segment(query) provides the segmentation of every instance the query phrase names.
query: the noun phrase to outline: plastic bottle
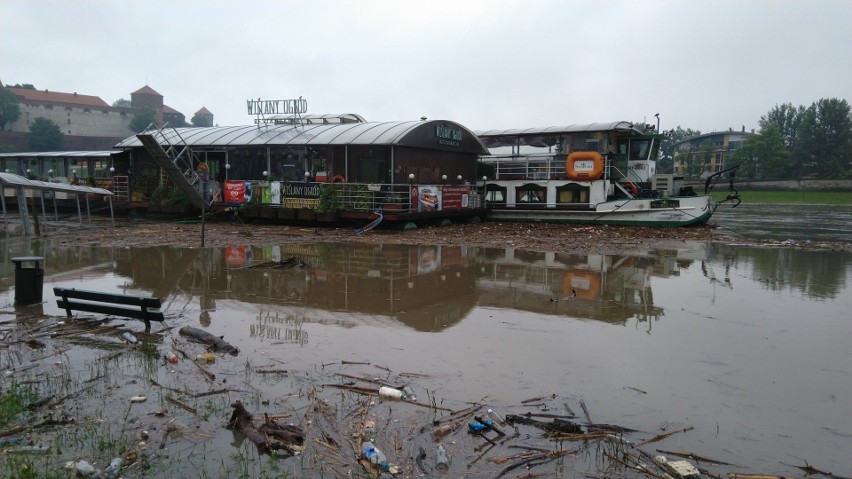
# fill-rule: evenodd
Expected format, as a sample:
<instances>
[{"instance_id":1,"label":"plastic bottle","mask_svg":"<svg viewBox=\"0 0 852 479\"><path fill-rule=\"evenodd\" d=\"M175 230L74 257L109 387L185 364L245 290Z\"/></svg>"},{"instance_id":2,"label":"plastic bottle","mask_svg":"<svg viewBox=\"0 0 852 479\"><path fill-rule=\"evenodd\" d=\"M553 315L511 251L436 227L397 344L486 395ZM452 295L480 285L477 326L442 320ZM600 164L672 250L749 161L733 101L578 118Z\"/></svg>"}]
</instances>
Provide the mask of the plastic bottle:
<instances>
[{"instance_id":1,"label":"plastic bottle","mask_svg":"<svg viewBox=\"0 0 852 479\"><path fill-rule=\"evenodd\" d=\"M103 472L103 476L107 478L111 478L116 477L119 473L121 469L122 463L123 461L121 457L115 457L111 462L108 467L105 468Z\"/></svg>"},{"instance_id":2,"label":"plastic bottle","mask_svg":"<svg viewBox=\"0 0 852 479\"><path fill-rule=\"evenodd\" d=\"M128 332L124 332L121 337L128 342L130 344L137 344L138 340L132 333Z\"/></svg>"},{"instance_id":3,"label":"plastic bottle","mask_svg":"<svg viewBox=\"0 0 852 479\"><path fill-rule=\"evenodd\" d=\"M363 456L373 464L380 465L383 469L387 469L388 465L386 457L382 451L375 447L374 443L367 441L369 442L364 442L362 448L363 452Z\"/></svg>"},{"instance_id":4,"label":"plastic bottle","mask_svg":"<svg viewBox=\"0 0 852 479\"><path fill-rule=\"evenodd\" d=\"M403 399L404 393L400 390L393 388L382 386L379 390L379 395L383 397L394 399Z\"/></svg>"},{"instance_id":5,"label":"plastic bottle","mask_svg":"<svg viewBox=\"0 0 852 479\"><path fill-rule=\"evenodd\" d=\"M211 353L204 353L196 356L196 361L211 364L209 363L214 363L216 358L215 354Z\"/></svg>"},{"instance_id":6,"label":"plastic bottle","mask_svg":"<svg viewBox=\"0 0 852 479\"><path fill-rule=\"evenodd\" d=\"M505 419L492 409L489 408L487 411L488 415L492 420L500 425L505 425L506 423Z\"/></svg>"},{"instance_id":7,"label":"plastic bottle","mask_svg":"<svg viewBox=\"0 0 852 479\"><path fill-rule=\"evenodd\" d=\"M165 355L165 357L170 363L174 364L178 362L178 358L176 354L172 351L168 351Z\"/></svg>"},{"instance_id":8,"label":"plastic bottle","mask_svg":"<svg viewBox=\"0 0 852 479\"><path fill-rule=\"evenodd\" d=\"M416 402L416 396L412 388L408 385L407 385L402 388L403 396L403 398L407 401Z\"/></svg>"},{"instance_id":9,"label":"plastic bottle","mask_svg":"<svg viewBox=\"0 0 852 479\"><path fill-rule=\"evenodd\" d=\"M88 462L84 460L79 460L75 465L75 470L78 475L84 477L89 477L94 475L96 471L94 467Z\"/></svg>"},{"instance_id":10,"label":"plastic bottle","mask_svg":"<svg viewBox=\"0 0 852 479\"><path fill-rule=\"evenodd\" d=\"M449 459L446 450L443 445L439 443L437 448L436 459L436 464L435 469L442 472L448 470L449 466Z\"/></svg>"}]
</instances>

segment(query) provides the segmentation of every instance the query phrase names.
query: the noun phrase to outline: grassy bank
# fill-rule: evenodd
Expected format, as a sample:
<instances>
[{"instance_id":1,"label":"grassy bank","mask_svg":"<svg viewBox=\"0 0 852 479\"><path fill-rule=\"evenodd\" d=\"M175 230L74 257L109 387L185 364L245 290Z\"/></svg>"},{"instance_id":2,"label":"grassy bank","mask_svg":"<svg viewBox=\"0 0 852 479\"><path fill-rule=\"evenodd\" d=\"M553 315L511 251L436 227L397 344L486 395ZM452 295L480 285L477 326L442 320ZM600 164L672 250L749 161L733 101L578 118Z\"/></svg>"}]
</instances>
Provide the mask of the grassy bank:
<instances>
[{"instance_id":1,"label":"grassy bank","mask_svg":"<svg viewBox=\"0 0 852 479\"><path fill-rule=\"evenodd\" d=\"M793 191L768 191L762 190L756 191L740 190L740 194L744 201L751 203L786 203L809 204L852 204L852 193L848 192ZM715 200L721 200L725 198L727 192L714 191L712 194Z\"/></svg>"}]
</instances>

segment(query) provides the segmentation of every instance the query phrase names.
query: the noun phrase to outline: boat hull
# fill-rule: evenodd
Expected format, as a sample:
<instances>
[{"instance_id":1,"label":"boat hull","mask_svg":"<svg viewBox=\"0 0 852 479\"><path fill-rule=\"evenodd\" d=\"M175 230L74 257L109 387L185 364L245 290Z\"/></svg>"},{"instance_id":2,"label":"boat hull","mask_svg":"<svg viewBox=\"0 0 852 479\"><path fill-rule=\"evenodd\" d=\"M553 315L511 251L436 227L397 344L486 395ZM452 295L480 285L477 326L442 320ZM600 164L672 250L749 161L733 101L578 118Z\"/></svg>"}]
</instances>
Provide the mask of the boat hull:
<instances>
[{"instance_id":1,"label":"boat hull","mask_svg":"<svg viewBox=\"0 0 852 479\"><path fill-rule=\"evenodd\" d=\"M708 195L679 197L622 199L603 202L587 209L567 209L554 205L492 205L488 213L488 218L492 220L506 221L545 222L576 224L624 225L659 227L679 227L705 223L711 218L714 209L712 198Z\"/></svg>"}]
</instances>

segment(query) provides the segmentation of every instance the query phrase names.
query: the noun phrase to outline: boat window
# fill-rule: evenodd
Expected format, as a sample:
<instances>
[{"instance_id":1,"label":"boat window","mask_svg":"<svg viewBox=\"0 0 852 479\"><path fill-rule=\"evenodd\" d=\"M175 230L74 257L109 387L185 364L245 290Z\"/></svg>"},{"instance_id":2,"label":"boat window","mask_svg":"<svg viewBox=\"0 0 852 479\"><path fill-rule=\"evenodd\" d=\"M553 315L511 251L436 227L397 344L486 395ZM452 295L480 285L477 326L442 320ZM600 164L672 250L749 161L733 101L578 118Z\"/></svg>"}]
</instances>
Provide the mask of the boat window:
<instances>
[{"instance_id":1,"label":"boat window","mask_svg":"<svg viewBox=\"0 0 852 479\"><path fill-rule=\"evenodd\" d=\"M546 202L546 191L545 187L534 185L526 185L517 188L516 193L517 203L542 203Z\"/></svg>"},{"instance_id":2,"label":"boat window","mask_svg":"<svg viewBox=\"0 0 852 479\"><path fill-rule=\"evenodd\" d=\"M491 203L499 203L506 204L506 188L493 185L488 185L485 198L486 202Z\"/></svg>"},{"instance_id":3,"label":"boat window","mask_svg":"<svg viewBox=\"0 0 852 479\"><path fill-rule=\"evenodd\" d=\"M589 201L589 188L576 184L570 184L556 188L556 203L580 203L587 204Z\"/></svg>"},{"instance_id":4,"label":"boat window","mask_svg":"<svg viewBox=\"0 0 852 479\"><path fill-rule=\"evenodd\" d=\"M651 144L651 140L630 140L630 155L629 160L633 161L646 160L648 157L648 152Z\"/></svg>"}]
</instances>

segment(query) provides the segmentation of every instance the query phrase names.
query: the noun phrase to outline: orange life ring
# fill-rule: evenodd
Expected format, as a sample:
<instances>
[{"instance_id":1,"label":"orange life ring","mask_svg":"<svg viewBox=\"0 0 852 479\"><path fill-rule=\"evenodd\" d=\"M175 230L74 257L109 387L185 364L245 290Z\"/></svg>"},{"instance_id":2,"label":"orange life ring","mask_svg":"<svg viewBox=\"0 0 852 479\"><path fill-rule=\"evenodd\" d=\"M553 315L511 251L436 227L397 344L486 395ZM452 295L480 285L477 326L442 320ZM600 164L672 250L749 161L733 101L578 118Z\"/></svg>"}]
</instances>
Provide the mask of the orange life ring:
<instances>
[{"instance_id":1,"label":"orange life ring","mask_svg":"<svg viewBox=\"0 0 852 479\"><path fill-rule=\"evenodd\" d=\"M341 175L337 175L333 177L332 176L331 182L334 183L345 183L346 181L346 179Z\"/></svg>"},{"instance_id":2,"label":"orange life ring","mask_svg":"<svg viewBox=\"0 0 852 479\"><path fill-rule=\"evenodd\" d=\"M603 173L604 167L604 158L600 153L593 151L577 151L569 155L566 160L565 167L566 176L570 179L581 181L591 181L600 178Z\"/></svg>"},{"instance_id":3,"label":"orange life ring","mask_svg":"<svg viewBox=\"0 0 852 479\"><path fill-rule=\"evenodd\" d=\"M601 290L601 279L600 274L591 271L575 270L570 270L563 273L562 283L563 295L566 297L574 297L580 299L595 299L599 298Z\"/></svg>"},{"instance_id":4,"label":"orange life ring","mask_svg":"<svg viewBox=\"0 0 852 479\"><path fill-rule=\"evenodd\" d=\"M636 184L635 184L631 182L629 183L624 184L634 197L636 196L638 192L638 188Z\"/></svg>"}]
</instances>

